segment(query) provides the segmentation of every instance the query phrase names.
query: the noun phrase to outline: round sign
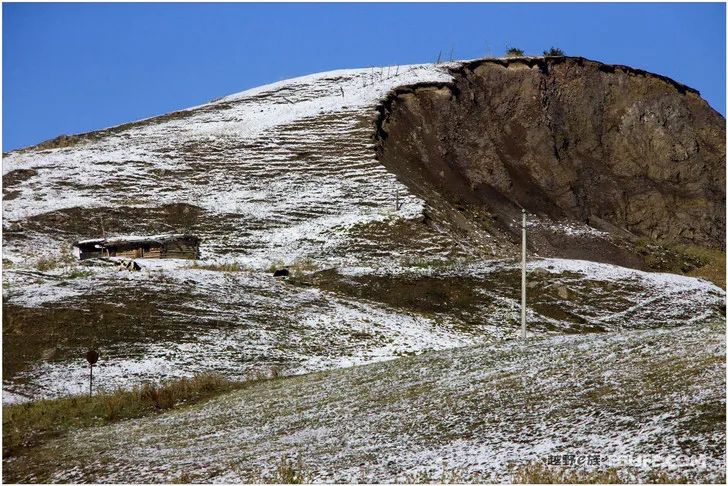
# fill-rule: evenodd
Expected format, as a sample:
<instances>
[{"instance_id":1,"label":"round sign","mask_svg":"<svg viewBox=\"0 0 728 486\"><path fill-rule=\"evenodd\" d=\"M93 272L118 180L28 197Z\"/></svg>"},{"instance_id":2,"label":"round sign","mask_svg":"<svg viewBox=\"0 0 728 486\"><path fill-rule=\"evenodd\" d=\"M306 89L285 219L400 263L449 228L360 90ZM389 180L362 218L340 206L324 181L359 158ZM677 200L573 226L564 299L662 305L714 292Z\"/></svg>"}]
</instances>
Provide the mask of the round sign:
<instances>
[{"instance_id":1,"label":"round sign","mask_svg":"<svg viewBox=\"0 0 728 486\"><path fill-rule=\"evenodd\" d=\"M98 361L99 355L98 351L93 350L89 350L86 354L86 358L89 363L89 364L93 365L94 364Z\"/></svg>"}]
</instances>

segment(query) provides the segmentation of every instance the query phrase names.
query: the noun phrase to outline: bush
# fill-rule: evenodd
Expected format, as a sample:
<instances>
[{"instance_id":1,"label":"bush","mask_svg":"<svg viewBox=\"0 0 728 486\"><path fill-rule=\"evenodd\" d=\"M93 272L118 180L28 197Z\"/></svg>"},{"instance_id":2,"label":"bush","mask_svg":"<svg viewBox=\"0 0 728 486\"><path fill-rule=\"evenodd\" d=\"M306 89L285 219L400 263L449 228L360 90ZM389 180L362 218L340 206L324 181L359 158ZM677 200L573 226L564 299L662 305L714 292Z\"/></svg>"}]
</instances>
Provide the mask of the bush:
<instances>
[{"instance_id":1,"label":"bush","mask_svg":"<svg viewBox=\"0 0 728 486\"><path fill-rule=\"evenodd\" d=\"M522 57L525 55L523 50L518 48L512 47L511 47L506 50L506 56L509 57Z\"/></svg>"},{"instance_id":2,"label":"bush","mask_svg":"<svg viewBox=\"0 0 728 486\"><path fill-rule=\"evenodd\" d=\"M564 51L560 49L555 47L551 47L550 49L546 50L543 52L544 56L554 57L557 56L563 56L565 55Z\"/></svg>"}]
</instances>

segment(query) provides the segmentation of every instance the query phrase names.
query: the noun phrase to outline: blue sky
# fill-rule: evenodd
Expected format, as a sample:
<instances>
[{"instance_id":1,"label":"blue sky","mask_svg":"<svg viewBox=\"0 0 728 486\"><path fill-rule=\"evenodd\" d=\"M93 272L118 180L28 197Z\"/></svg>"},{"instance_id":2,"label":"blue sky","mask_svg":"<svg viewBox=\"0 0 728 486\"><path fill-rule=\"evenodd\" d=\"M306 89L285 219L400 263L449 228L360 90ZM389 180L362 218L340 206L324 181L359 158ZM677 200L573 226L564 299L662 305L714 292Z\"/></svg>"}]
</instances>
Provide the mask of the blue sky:
<instances>
[{"instance_id":1,"label":"blue sky","mask_svg":"<svg viewBox=\"0 0 728 486\"><path fill-rule=\"evenodd\" d=\"M441 50L445 58L453 48L456 59L502 54L507 44L536 54L553 45L569 53L610 63L625 64L664 74L699 90L712 106L725 115L726 55L725 4L708 4L21 4L3 3L3 151L33 144L60 135L97 129L202 103L223 95L294 76L338 68L432 62Z\"/></svg>"}]
</instances>

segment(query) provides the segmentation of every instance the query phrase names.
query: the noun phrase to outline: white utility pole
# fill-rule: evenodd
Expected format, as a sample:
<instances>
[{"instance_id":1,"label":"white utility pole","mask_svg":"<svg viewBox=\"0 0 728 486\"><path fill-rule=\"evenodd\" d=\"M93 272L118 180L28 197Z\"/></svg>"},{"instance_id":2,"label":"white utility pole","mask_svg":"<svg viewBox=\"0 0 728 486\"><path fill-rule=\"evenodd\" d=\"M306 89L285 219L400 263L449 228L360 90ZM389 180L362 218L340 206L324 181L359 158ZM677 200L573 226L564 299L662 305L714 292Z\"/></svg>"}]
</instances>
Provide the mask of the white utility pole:
<instances>
[{"instance_id":1,"label":"white utility pole","mask_svg":"<svg viewBox=\"0 0 728 486\"><path fill-rule=\"evenodd\" d=\"M522 258L521 293L521 329L522 339L526 340L526 216L525 209L522 209Z\"/></svg>"}]
</instances>

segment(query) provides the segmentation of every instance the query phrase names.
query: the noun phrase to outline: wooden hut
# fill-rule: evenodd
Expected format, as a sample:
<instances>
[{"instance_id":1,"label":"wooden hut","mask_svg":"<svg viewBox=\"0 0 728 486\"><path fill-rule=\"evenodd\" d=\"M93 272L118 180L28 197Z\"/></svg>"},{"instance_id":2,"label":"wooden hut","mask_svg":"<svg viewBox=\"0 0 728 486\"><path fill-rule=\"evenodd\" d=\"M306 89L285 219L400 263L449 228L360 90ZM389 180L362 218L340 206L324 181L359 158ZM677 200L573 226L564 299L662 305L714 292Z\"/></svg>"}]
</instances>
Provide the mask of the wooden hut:
<instances>
[{"instance_id":1,"label":"wooden hut","mask_svg":"<svg viewBox=\"0 0 728 486\"><path fill-rule=\"evenodd\" d=\"M78 255L81 260L102 257L125 257L134 259L141 258L165 258L198 259L200 239L195 236L183 234L168 234L170 235L136 236L115 237L83 240L73 243L74 247L78 248Z\"/></svg>"}]
</instances>

